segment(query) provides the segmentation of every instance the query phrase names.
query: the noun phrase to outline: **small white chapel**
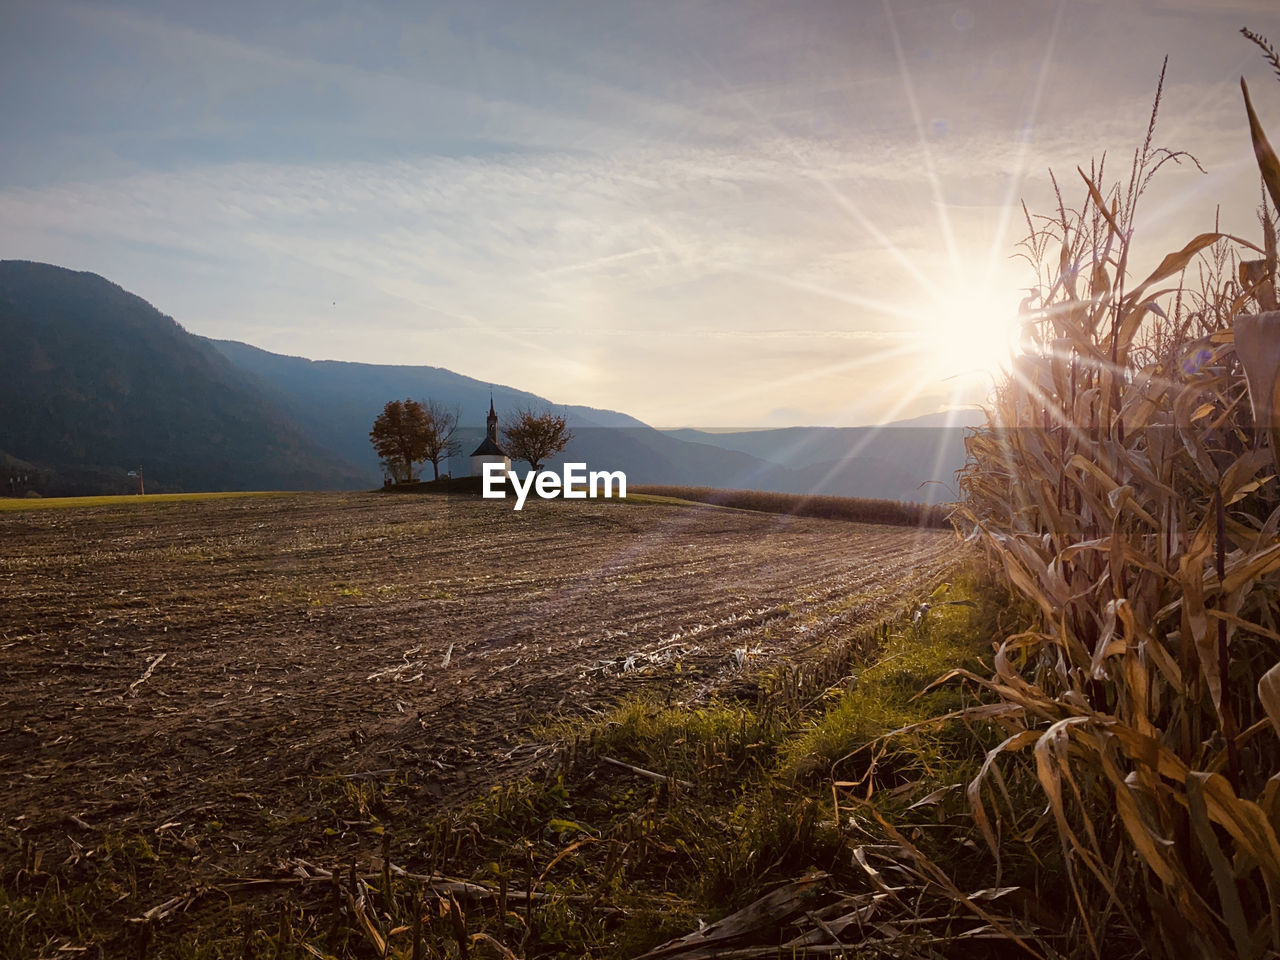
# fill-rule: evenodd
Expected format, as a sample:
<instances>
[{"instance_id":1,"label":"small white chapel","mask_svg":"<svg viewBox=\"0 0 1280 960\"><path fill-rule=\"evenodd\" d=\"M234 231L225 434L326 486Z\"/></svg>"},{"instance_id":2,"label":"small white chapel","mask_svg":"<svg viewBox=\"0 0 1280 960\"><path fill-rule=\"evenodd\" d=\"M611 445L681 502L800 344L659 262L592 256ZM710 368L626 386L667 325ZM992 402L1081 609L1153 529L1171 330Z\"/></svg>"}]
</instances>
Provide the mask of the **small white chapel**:
<instances>
[{"instance_id":1,"label":"small white chapel","mask_svg":"<svg viewBox=\"0 0 1280 960\"><path fill-rule=\"evenodd\" d=\"M496 414L491 396L490 410L486 422L487 429L485 438L470 456L470 476L483 476L484 468L487 463L501 463L504 471L509 471L511 466L511 460L498 444L498 418Z\"/></svg>"}]
</instances>

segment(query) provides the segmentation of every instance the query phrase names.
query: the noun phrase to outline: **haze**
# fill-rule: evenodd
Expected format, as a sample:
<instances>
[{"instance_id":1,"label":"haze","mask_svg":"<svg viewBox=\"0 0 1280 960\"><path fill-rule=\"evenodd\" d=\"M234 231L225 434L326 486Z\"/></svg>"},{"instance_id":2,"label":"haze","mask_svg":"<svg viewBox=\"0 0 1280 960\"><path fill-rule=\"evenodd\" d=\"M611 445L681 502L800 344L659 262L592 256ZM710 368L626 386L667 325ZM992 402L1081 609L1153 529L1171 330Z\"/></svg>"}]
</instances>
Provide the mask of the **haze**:
<instances>
[{"instance_id":1,"label":"haze","mask_svg":"<svg viewBox=\"0 0 1280 960\"><path fill-rule=\"evenodd\" d=\"M94 271L146 298L194 332L312 358L434 365L568 402L622 410L658 426L858 425L922 414L982 398L1001 344L973 315L1012 314L1031 277L1009 257L1025 231L1017 201L1050 212L1049 166L1072 198L1081 192L1075 168L1106 152L1117 176L1143 138L1162 58L1170 58L1156 143L1196 154L1208 172L1167 167L1138 216L1146 257L1162 256L1161 240L1212 228L1219 204L1222 228L1257 240L1258 183L1237 82L1248 77L1263 123L1280 132L1280 87L1239 27L1280 40L1274 3L795 2L347 4L334 2L185 4L6 2L0 9L0 124L0 255Z\"/></svg>"}]
</instances>

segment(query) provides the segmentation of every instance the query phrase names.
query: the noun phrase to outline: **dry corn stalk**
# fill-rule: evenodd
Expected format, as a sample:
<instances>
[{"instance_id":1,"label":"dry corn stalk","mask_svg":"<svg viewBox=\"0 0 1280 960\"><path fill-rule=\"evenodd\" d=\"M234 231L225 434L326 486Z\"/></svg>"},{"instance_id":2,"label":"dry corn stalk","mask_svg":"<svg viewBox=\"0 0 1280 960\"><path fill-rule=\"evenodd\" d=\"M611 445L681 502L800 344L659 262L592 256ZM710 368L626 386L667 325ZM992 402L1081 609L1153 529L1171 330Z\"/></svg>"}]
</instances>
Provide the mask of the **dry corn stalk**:
<instances>
[{"instance_id":1,"label":"dry corn stalk","mask_svg":"<svg viewBox=\"0 0 1280 960\"><path fill-rule=\"evenodd\" d=\"M1173 155L1150 150L1150 130L1125 186L1106 190L1100 168L1085 174L1082 205L1029 223L1027 253L1040 275L1038 312L1028 317L1023 353L990 404L988 425L968 439L970 460L961 478L963 521L1018 590L1037 603L1038 628L1000 644L992 677L971 677L1017 710L1002 717L1006 736L968 790L976 822L998 857L1002 833L993 775L1014 776L1017 756L1046 798L1067 868L1085 952L1104 957L1118 927L1156 956L1262 956L1280 949L1280 651L1280 488L1276 480L1280 313L1243 317L1242 310L1274 296L1275 240L1270 216L1264 217L1265 249L1216 232L1202 233L1171 253L1141 283L1130 288L1127 268L1136 203L1155 168ZM1273 198L1280 194L1280 169L1244 90L1256 155ZM1243 289L1232 262L1241 246L1266 256Z\"/></svg>"}]
</instances>

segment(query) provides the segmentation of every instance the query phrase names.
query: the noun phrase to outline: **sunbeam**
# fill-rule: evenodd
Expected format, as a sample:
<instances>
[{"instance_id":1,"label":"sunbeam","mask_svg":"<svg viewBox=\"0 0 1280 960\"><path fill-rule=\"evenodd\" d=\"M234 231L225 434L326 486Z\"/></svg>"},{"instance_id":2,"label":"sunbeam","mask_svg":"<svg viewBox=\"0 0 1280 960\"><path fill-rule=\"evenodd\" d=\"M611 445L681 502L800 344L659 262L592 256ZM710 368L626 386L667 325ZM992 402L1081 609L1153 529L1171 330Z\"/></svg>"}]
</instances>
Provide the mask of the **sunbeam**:
<instances>
[{"instance_id":1,"label":"sunbeam","mask_svg":"<svg viewBox=\"0 0 1280 960\"><path fill-rule=\"evenodd\" d=\"M918 145L924 163L923 178L928 184L933 196L935 210L946 252L953 268L958 268L960 259L941 182L936 170L931 149L929 145L914 88L889 0L883 0L883 8L891 37L899 74L915 128Z\"/></svg>"},{"instance_id":2,"label":"sunbeam","mask_svg":"<svg viewBox=\"0 0 1280 960\"><path fill-rule=\"evenodd\" d=\"M1020 211L1019 203L1032 139L1031 133L1034 129L1048 78L1066 6L1066 0L1060 0L1055 11L1045 52L1042 58L1030 104L1022 128L1024 135L1020 137L1013 172L1008 179L1007 186L1000 209L998 224L993 233L988 256L986 282L990 283L996 264L1008 257L1006 246L1010 223L1017 218Z\"/></svg>"}]
</instances>

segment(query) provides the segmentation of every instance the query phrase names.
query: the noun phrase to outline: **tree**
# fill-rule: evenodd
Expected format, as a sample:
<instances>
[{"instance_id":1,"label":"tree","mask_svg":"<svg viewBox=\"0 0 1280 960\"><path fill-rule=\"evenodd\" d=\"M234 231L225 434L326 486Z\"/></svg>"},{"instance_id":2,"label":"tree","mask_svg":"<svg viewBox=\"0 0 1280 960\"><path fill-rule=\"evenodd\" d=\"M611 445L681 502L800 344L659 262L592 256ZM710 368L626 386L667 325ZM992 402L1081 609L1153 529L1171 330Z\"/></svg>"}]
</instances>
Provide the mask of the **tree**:
<instances>
[{"instance_id":1,"label":"tree","mask_svg":"<svg viewBox=\"0 0 1280 960\"><path fill-rule=\"evenodd\" d=\"M389 401L376 419L370 432L370 439L380 459L391 472L396 482L407 482L413 479L414 465L424 461L428 454L428 439L433 430L425 408L415 400L407 399L403 401Z\"/></svg>"},{"instance_id":2,"label":"tree","mask_svg":"<svg viewBox=\"0 0 1280 960\"><path fill-rule=\"evenodd\" d=\"M566 417L546 411L538 413L528 409L519 409L514 415L514 422L502 431L505 450L510 457L529 462L533 471L537 471L545 460L562 450L573 438L572 432L568 430Z\"/></svg>"},{"instance_id":3,"label":"tree","mask_svg":"<svg viewBox=\"0 0 1280 960\"><path fill-rule=\"evenodd\" d=\"M424 408L430 427L426 440L424 459L433 465L434 479L439 480L439 463L460 451L460 443L453 439L458 423L460 409L456 406L449 408L428 399Z\"/></svg>"}]
</instances>

